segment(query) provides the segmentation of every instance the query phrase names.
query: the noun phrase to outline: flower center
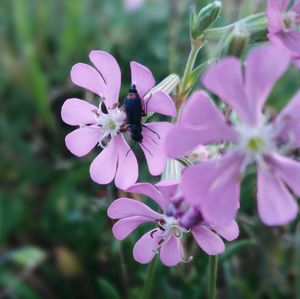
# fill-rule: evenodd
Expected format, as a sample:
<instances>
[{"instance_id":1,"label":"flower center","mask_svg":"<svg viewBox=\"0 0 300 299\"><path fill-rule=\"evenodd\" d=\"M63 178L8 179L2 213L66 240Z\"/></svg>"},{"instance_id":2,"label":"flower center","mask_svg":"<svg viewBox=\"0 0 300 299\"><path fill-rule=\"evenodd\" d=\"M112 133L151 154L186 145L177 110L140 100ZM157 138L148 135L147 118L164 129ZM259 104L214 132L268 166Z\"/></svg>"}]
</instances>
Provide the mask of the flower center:
<instances>
[{"instance_id":1,"label":"flower center","mask_svg":"<svg viewBox=\"0 0 300 299\"><path fill-rule=\"evenodd\" d=\"M166 223L160 224L163 230L164 230L164 234L166 237L174 235L176 238L181 238L183 234L188 232L189 231L179 225L179 223L177 219L173 217L170 217L166 216L164 220L165 222Z\"/></svg>"},{"instance_id":2,"label":"flower center","mask_svg":"<svg viewBox=\"0 0 300 299\"><path fill-rule=\"evenodd\" d=\"M244 168L250 164L254 162L263 163L263 159L266 154L273 151L277 151L277 147L275 143L276 134L276 130L272 129L270 126L266 125L267 126L253 127L247 127L237 126L237 130L239 133L239 142L237 148L241 153L245 155L245 159L246 163L243 167Z\"/></svg>"},{"instance_id":3,"label":"flower center","mask_svg":"<svg viewBox=\"0 0 300 299\"><path fill-rule=\"evenodd\" d=\"M125 113L118 108L116 108L108 110L108 113L104 113L100 111L94 112L95 114L96 121L102 132L103 133L100 142L99 140L99 145L103 147L104 147L103 142L104 139L108 137L112 138L113 137L117 135L125 124L126 122L126 117Z\"/></svg>"},{"instance_id":4,"label":"flower center","mask_svg":"<svg viewBox=\"0 0 300 299\"><path fill-rule=\"evenodd\" d=\"M247 143L247 149L252 152L261 152L263 150L264 144L264 140L260 137L259 136L255 136L255 137L250 138Z\"/></svg>"},{"instance_id":5,"label":"flower center","mask_svg":"<svg viewBox=\"0 0 300 299\"><path fill-rule=\"evenodd\" d=\"M290 11L282 15L283 30L287 32L292 30L296 30L297 26L296 17L296 13L294 11Z\"/></svg>"}]
</instances>

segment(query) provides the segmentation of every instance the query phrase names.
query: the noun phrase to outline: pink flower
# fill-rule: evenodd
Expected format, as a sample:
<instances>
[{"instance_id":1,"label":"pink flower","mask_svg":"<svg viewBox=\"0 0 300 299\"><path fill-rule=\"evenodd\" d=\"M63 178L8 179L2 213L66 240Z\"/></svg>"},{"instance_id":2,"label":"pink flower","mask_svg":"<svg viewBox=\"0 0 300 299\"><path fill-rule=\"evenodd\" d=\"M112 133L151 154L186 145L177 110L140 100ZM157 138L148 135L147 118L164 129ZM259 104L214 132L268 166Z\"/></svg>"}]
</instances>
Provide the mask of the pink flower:
<instances>
[{"instance_id":1,"label":"pink flower","mask_svg":"<svg viewBox=\"0 0 300 299\"><path fill-rule=\"evenodd\" d=\"M295 64L299 66L300 62L300 32L297 32L297 29L300 23L300 1L296 0L295 4L288 10L288 6L291 1L289 0L268 0L267 12L268 23L269 39L274 42L286 49L290 56L295 62Z\"/></svg>"},{"instance_id":2,"label":"pink flower","mask_svg":"<svg viewBox=\"0 0 300 299\"><path fill-rule=\"evenodd\" d=\"M102 51L91 51L89 57L95 67L82 63L75 64L70 72L73 83L94 93L99 97L99 108L83 100L74 98L66 100L62 107L61 114L63 121L70 125L79 127L66 136L65 142L68 149L75 155L79 157L86 155L97 145L103 147L101 153L95 158L90 167L90 174L92 179L99 184L108 184L114 179L117 187L125 189L135 183L138 177L138 164L135 156L124 138L124 134L128 132L128 126L126 122L126 116L122 108L119 108L118 100L121 83L121 73L117 61L109 54ZM155 86L155 81L150 70L136 62L131 62L131 68L132 84L135 84L139 95L143 100L148 112L155 112L172 116L176 115L176 108L171 98L165 93L161 91L156 91L152 94L147 93ZM151 175L160 175L164 169L166 161L166 156L161 145L163 139L171 124L164 122L152 122L144 125L142 129L143 140L140 144L146 158Z\"/></svg>"},{"instance_id":3,"label":"pink flower","mask_svg":"<svg viewBox=\"0 0 300 299\"><path fill-rule=\"evenodd\" d=\"M222 253L225 248L222 240L214 231L229 241L234 240L239 235L239 230L235 220L225 226L219 227L210 224L203 220L201 213L198 209L188 206L184 199L184 194L180 193L177 181L162 181L154 186L147 183L139 183L134 185L125 191L139 193L150 198L160 206L162 212L158 213L140 201L128 198L120 198L114 201L108 209L108 217L119 220L113 225L113 234L119 240L123 240L135 230L139 225L149 222L155 224L155 228L144 234L137 242L134 247L133 252L134 259L138 262L144 264L149 263L159 252L162 263L168 266L174 266L181 262L189 262L193 257L185 257L183 243L183 235L191 233L198 244L208 255L216 255Z\"/></svg>"},{"instance_id":4,"label":"pink flower","mask_svg":"<svg viewBox=\"0 0 300 299\"><path fill-rule=\"evenodd\" d=\"M166 139L166 150L173 157L182 156L199 144L218 144L226 142L228 146L221 149L227 151L225 155L216 160L209 160L183 170L183 190L189 203L201 209L203 217L208 221L217 225L224 224L235 218L239 204L240 182L241 175L249 164L256 162L258 175L257 182L257 188L258 212L263 222L268 225L280 225L288 223L296 217L298 209L297 204L287 185L296 195L300 196L300 163L287 156L293 146L300 147L300 92L298 92L283 111L272 121L262 113L263 106L274 84L288 68L289 58L282 49L269 45L265 45L252 50L248 56L243 66L238 59L231 57L225 58L208 70L203 80L204 85L226 103L234 110L231 118L226 119L213 103L205 92L197 92L192 95L182 113L178 125L170 131Z\"/></svg>"}]
</instances>

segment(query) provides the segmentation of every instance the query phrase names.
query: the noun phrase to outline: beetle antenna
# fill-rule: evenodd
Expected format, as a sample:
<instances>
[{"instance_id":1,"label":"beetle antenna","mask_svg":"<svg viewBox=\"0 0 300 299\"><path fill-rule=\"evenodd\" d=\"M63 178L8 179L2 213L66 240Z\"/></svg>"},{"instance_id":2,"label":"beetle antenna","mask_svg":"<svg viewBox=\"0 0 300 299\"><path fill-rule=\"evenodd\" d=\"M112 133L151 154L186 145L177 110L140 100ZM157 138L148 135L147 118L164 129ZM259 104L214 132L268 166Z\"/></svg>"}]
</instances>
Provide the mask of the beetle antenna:
<instances>
[{"instance_id":1,"label":"beetle antenna","mask_svg":"<svg viewBox=\"0 0 300 299\"><path fill-rule=\"evenodd\" d=\"M141 125L141 126L147 129L153 133L159 138L157 139L160 139L160 135L156 132L147 126L146 126L142 124Z\"/></svg>"},{"instance_id":2,"label":"beetle antenna","mask_svg":"<svg viewBox=\"0 0 300 299\"><path fill-rule=\"evenodd\" d=\"M142 143L139 144L142 146L152 157L153 155L149 149Z\"/></svg>"},{"instance_id":3,"label":"beetle antenna","mask_svg":"<svg viewBox=\"0 0 300 299\"><path fill-rule=\"evenodd\" d=\"M130 150L131 152L137 143L136 141L130 148L127 152L125 156L126 158L130 152Z\"/></svg>"}]
</instances>

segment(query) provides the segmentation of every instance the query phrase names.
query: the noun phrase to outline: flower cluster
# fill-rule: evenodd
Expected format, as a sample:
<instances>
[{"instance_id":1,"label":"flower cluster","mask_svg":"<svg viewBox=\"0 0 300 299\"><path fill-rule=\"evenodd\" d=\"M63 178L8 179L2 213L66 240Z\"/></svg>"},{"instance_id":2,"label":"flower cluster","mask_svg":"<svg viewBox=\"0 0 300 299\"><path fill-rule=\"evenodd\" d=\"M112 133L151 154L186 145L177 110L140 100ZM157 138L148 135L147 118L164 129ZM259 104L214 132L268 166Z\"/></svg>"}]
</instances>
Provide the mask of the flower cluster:
<instances>
[{"instance_id":1,"label":"flower cluster","mask_svg":"<svg viewBox=\"0 0 300 299\"><path fill-rule=\"evenodd\" d=\"M207 94L203 91L194 93L188 101L181 114L179 122L167 137L166 148L169 155L173 157L180 157L198 145L214 144L217 146L225 142L229 145L222 149L222 154L218 159L205 161L199 164L189 167L183 174L182 182L184 192L189 203L198 207L202 207L202 212L209 220L219 224L223 224L235 218L239 206L240 180L248 165L256 163L258 171L258 211L263 223L270 225L280 225L288 223L296 217L298 208L297 204L285 185L289 187L295 194L300 195L299 183L300 173L300 163L292 159L290 155L291 149L299 145L299 119L298 117L300 100L299 92L285 109L273 120L267 115L263 113L262 108L274 84L288 68L289 58L281 48L265 45L252 50L242 66L238 58L225 58L207 71L203 78L203 85L226 103L232 111L231 116L226 118L217 108ZM216 210L215 206L222 207Z\"/></svg>"},{"instance_id":2,"label":"flower cluster","mask_svg":"<svg viewBox=\"0 0 300 299\"><path fill-rule=\"evenodd\" d=\"M133 252L134 259L143 264L148 263L152 260L156 253L160 252L160 258L163 263L168 266L174 266L181 262L187 262L191 260L192 256L186 257L183 245L183 236L187 234L191 234L203 251L210 255L216 255L224 251L224 244L222 240L216 233L229 241L233 240L238 236L239 232L237 224L234 220L222 226L218 226L208 222L203 218L200 210L188 205L177 181L163 181L158 183L154 186L147 183L137 183L125 191L137 193L147 196L159 205L162 211L161 213L156 212L140 201L128 198L120 198L114 201L110 206L108 210L108 216L113 219L118 219L113 228L113 233L118 240L122 240L140 225L147 222L151 222L155 224L154 228L143 235L137 242L134 247Z\"/></svg>"},{"instance_id":3,"label":"flower cluster","mask_svg":"<svg viewBox=\"0 0 300 299\"><path fill-rule=\"evenodd\" d=\"M241 180L249 167L255 165L257 172L257 197L258 213L263 223L272 226L287 224L296 218L299 208L294 196L300 196L300 165L294 152L300 145L300 91L277 116L271 115L264 107L275 84L289 68L290 62L298 64L300 56L300 34L297 30L300 20L300 0L290 8L288 0L269 0L267 10L268 26L270 43L253 48L242 63L238 57L225 57L210 67L203 76L201 81L206 90L196 91L187 99L188 90L192 85L188 72L192 67L188 66L178 90L183 92L173 101L169 94L172 88L166 84L155 86L155 80L150 70L137 62L131 62L131 85L124 102L119 102L121 74L117 61L109 54L102 51L91 51L89 58L94 66L78 63L72 68L71 77L73 83L97 95L97 106L77 98L68 99L63 105L61 113L64 122L77 128L66 136L66 146L75 155L80 157L87 154L98 145L101 151L90 166L90 176L96 183L107 184L114 180L117 187L128 193L135 193L147 197L156 203L160 212L151 208L140 200L122 197L113 201L108 209L108 216L115 221L112 234L119 240L123 240L141 225L147 223L153 227L137 241L133 249L134 259L142 264L149 263L158 253L163 264L170 266L193 259L187 252L186 239L192 237L203 251L210 255L218 255L226 249L220 236L229 241L236 239L239 233L236 219L239 206ZM168 177L165 170L167 160L178 159L187 162L181 165L178 180L164 179L154 185L147 183L138 183L138 163L133 151L136 144L142 147L151 176L164 173L164 178ZM173 123L165 121L146 123L147 113L156 113L173 117ZM209 93L220 100L223 104L218 107ZM203 35L201 31L196 40L200 48Z\"/></svg>"},{"instance_id":4,"label":"flower cluster","mask_svg":"<svg viewBox=\"0 0 300 299\"><path fill-rule=\"evenodd\" d=\"M108 184L114 179L117 187L125 189L136 182L138 177L138 164L135 156L125 139L125 135L129 132L129 128L124 109L119 104L118 100L121 84L121 72L117 62L110 54L102 51L91 51L89 58L95 67L82 63L75 64L70 72L73 83L92 92L97 95L99 104L95 106L83 100L73 98L66 101L62 107L61 115L64 122L70 125L79 127L66 136L66 146L74 155L81 157L87 154L98 144L103 149L90 166L90 174L92 179L99 184ZM147 112L154 112L170 116L174 116L176 112L174 103L168 94L158 90L151 94L151 90L155 85L155 81L149 69L136 62L131 62L131 69L132 82L142 100ZM162 141L170 126L169 122L152 122L142 125L143 140L139 142L147 160L149 170L152 175L160 175L164 169L167 157L162 149Z\"/></svg>"}]
</instances>

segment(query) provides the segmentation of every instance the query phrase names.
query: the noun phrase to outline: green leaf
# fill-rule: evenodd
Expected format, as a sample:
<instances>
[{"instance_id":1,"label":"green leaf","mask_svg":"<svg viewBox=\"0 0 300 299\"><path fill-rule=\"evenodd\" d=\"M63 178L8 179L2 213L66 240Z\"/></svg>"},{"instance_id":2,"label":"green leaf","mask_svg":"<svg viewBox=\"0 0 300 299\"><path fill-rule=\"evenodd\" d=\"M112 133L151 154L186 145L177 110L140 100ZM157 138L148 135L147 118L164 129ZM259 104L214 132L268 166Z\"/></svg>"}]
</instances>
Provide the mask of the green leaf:
<instances>
[{"instance_id":1,"label":"green leaf","mask_svg":"<svg viewBox=\"0 0 300 299\"><path fill-rule=\"evenodd\" d=\"M34 267L41 263L45 258L46 256L45 252L38 248L29 246L19 250L17 250L11 253L10 258L12 261L24 267L29 268Z\"/></svg>"},{"instance_id":2,"label":"green leaf","mask_svg":"<svg viewBox=\"0 0 300 299\"><path fill-rule=\"evenodd\" d=\"M240 240L228 245L225 252L219 256L219 261L220 263L225 261L229 259L234 255L239 252L248 247L255 245L255 242L251 240Z\"/></svg>"},{"instance_id":3,"label":"green leaf","mask_svg":"<svg viewBox=\"0 0 300 299\"><path fill-rule=\"evenodd\" d=\"M214 60L210 60L198 66L193 70L188 79L188 87L186 91L189 93L190 89L191 91L193 87L199 78L202 73L214 62Z\"/></svg>"},{"instance_id":4,"label":"green leaf","mask_svg":"<svg viewBox=\"0 0 300 299\"><path fill-rule=\"evenodd\" d=\"M103 296L102 298L105 299L121 299L121 298L114 286L108 281L105 279L101 278L100 280L99 278L99 283L101 291Z\"/></svg>"}]
</instances>

